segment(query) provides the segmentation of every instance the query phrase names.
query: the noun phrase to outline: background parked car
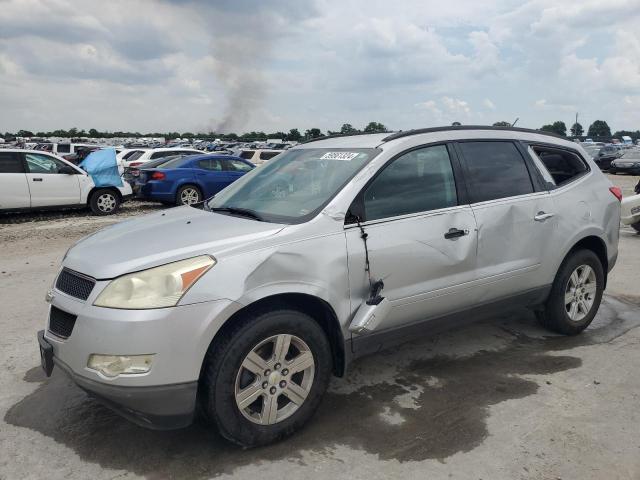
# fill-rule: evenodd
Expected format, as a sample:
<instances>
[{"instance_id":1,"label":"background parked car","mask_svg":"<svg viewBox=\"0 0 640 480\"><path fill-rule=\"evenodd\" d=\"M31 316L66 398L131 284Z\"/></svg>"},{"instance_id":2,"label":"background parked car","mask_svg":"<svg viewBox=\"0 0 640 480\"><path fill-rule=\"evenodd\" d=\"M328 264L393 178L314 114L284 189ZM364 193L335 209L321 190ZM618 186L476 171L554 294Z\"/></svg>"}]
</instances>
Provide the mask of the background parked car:
<instances>
[{"instance_id":1,"label":"background parked car","mask_svg":"<svg viewBox=\"0 0 640 480\"><path fill-rule=\"evenodd\" d=\"M122 201L132 194L130 186L125 183L120 187L96 187L91 177L84 171L70 162L42 151L10 149L0 151L0 212L35 209L48 209L90 207L96 215L105 215L115 213Z\"/></svg>"},{"instance_id":2,"label":"background parked car","mask_svg":"<svg viewBox=\"0 0 640 480\"><path fill-rule=\"evenodd\" d=\"M125 168L130 167L135 167L143 164L149 161L166 157L178 154L202 154L201 151L191 148L156 148L154 149L145 150L141 153L132 155L123 162Z\"/></svg>"},{"instance_id":3,"label":"background parked car","mask_svg":"<svg viewBox=\"0 0 640 480\"><path fill-rule=\"evenodd\" d=\"M124 180L128 182L132 187L135 196L138 192L141 185L139 181L140 171L151 168L159 168L174 161L182 159L190 155L178 154L149 161L139 166L126 168L123 176Z\"/></svg>"},{"instance_id":4,"label":"background parked car","mask_svg":"<svg viewBox=\"0 0 640 480\"><path fill-rule=\"evenodd\" d=\"M635 175L640 175L640 149L630 149L625 152L623 156L612 161L609 170L610 173L625 173Z\"/></svg>"},{"instance_id":5,"label":"background parked car","mask_svg":"<svg viewBox=\"0 0 640 480\"><path fill-rule=\"evenodd\" d=\"M253 164L257 166L262 164L274 157L283 152L284 150L258 149L253 150L243 149L238 155L239 157L249 161Z\"/></svg>"},{"instance_id":6,"label":"background parked car","mask_svg":"<svg viewBox=\"0 0 640 480\"><path fill-rule=\"evenodd\" d=\"M189 205L197 203L214 195L249 171L256 167L252 163L240 158L226 155L201 154L171 161L159 168L142 169L138 178L139 186L139 196L146 199L162 202L166 204Z\"/></svg>"},{"instance_id":7,"label":"background parked car","mask_svg":"<svg viewBox=\"0 0 640 480\"><path fill-rule=\"evenodd\" d=\"M587 152L591 154L594 161L598 166L602 170L609 170L612 161L618 158L622 155L621 151L616 147L612 145L607 145L596 149L592 149Z\"/></svg>"}]
</instances>

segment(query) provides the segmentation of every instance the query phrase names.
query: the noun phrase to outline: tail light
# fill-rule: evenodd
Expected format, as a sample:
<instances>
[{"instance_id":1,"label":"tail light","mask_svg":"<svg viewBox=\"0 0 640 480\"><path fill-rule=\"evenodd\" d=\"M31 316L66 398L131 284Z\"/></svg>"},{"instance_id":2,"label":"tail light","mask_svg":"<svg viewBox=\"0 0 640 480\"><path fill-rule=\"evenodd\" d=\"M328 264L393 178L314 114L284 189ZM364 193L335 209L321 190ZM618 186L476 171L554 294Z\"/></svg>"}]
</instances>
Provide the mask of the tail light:
<instances>
[{"instance_id":1,"label":"tail light","mask_svg":"<svg viewBox=\"0 0 640 480\"><path fill-rule=\"evenodd\" d=\"M151 179L154 180L162 180L166 178L166 177L165 173L161 172L153 172L151 176Z\"/></svg>"},{"instance_id":2,"label":"tail light","mask_svg":"<svg viewBox=\"0 0 640 480\"><path fill-rule=\"evenodd\" d=\"M617 201L622 201L622 190L619 188L621 187L613 186L609 188L610 192L619 200Z\"/></svg>"},{"instance_id":3,"label":"tail light","mask_svg":"<svg viewBox=\"0 0 640 480\"><path fill-rule=\"evenodd\" d=\"M145 162L133 162L129 164L129 167L135 167L140 165L144 163Z\"/></svg>"}]
</instances>

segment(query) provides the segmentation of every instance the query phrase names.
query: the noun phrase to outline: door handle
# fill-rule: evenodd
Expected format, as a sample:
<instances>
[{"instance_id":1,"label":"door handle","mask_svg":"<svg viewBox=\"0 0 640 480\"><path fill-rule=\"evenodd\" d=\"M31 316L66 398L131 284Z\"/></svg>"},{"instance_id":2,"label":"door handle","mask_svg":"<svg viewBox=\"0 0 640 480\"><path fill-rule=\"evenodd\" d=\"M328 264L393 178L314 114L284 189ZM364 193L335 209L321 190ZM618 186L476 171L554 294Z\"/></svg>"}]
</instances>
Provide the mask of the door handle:
<instances>
[{"instance_id":1,"label":"door handle","mask_svg":"<svg viewBox=\"0 0 640 480\"><path fill-rule=\"evenodd\" d=\"M452 239L456 238L461 237L468 234L470 230L462 230L455 228L450 228L449 231L444 234L444 238L447 239Z\"/></svg>"},{"instance_id":2,"label":"door handle","mask_svg":"<svg viewBox=\"0 0 640 480\"><path fill-rule=\"evenodd\" d=\"M37 182L41 182L44 180L41 178L32 178L32 181Z\"/></svg>"},{"instance_id":3,"label":"door handle","mask_svg":"<svg viewBox=\"0 0 640 480\"><path fill-rule=\"evenodd\" d=\"M534 220L540 222L545 221L545 220L553 217L555 215L551 213L545 213L544 211L540 211L537 215L534 216Z\"/></svg>"}]
</instances>

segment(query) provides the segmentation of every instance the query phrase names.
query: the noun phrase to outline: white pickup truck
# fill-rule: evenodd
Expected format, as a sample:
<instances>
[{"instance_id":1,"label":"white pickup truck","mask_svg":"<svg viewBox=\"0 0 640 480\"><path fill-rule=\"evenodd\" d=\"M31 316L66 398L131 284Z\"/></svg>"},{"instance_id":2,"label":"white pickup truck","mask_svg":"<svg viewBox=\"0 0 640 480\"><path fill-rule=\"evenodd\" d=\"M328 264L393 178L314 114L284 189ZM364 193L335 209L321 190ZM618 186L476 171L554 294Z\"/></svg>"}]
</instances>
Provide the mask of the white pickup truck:
<instances>
[{"instance_id":1,"label":"white pickup truck","mask_svg":"<svg viewBox=\"0 0 640 480\"><path fill-rule=\"evenodd\" d=\"M83 170L62 158L40 151L33 150L3 149L0 153L0 212L88 207L97 215L107 215L115 213L123 201L132 195L131 186L124 181L120 187L96 187L91 177Z\"/></svg>"}]
</instances>

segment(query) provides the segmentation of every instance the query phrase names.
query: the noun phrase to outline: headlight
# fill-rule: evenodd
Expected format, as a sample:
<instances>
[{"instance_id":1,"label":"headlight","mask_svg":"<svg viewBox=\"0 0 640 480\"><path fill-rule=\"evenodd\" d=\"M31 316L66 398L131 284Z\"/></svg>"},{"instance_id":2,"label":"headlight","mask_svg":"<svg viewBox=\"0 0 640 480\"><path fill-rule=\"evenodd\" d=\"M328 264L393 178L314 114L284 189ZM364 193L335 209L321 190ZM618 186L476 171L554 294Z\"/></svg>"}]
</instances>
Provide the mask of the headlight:
<instances>
[{"instance_id":1,"label":"headlight","mask_svg":"<svg viewBox=\"0 0 640 480\"><path fill-rule=\"evenodd\" d=\"M212 257L205 255L181 261L122 276L113 280L100 294L94 303L95 306L124 309L151 309L175 306L190 287L215 264L216 260Z\"/></svg>"}]
</instances>

